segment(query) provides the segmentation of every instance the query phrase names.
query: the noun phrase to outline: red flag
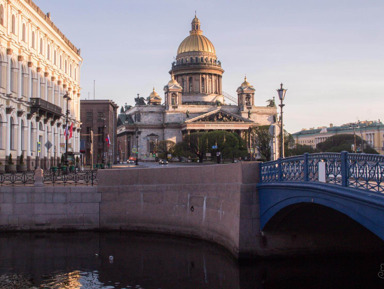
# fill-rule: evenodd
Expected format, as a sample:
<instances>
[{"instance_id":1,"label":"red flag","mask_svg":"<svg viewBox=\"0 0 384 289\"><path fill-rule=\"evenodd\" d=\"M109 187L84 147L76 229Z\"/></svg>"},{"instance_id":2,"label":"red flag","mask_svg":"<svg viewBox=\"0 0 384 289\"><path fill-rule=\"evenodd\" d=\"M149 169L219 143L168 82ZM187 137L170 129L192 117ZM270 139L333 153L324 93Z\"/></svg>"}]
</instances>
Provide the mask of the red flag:
<instances>
[{"instance_id":1,"label":"red flag","mask_svg":"<svg viewBox=\"0 0 384 289\"><path fill-rule=\"evenodd\" d=\"M73 123L72 123L69 130L69 139L71 139L73 135Z\"/></svg>"}]
</instances>

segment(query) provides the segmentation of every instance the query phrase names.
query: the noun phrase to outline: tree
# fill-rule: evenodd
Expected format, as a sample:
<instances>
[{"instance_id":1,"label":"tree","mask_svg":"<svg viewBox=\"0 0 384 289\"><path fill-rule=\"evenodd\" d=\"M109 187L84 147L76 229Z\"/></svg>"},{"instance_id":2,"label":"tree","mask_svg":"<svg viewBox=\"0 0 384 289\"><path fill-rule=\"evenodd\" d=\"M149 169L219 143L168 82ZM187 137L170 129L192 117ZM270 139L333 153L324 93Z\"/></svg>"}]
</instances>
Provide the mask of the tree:
<instances>
[{"instance_id":1,"label":"tree","mask_svg":"<svg viewBox=\"0 0 384 289\"><path fill-rule=\"evenodd\" d=\"M216 131L208 132L205 137L206 137L208 146L208 150L213 154L220 152L223 158L231 158L233 161L239 152L239 140L234 133L223 131L218 130ZM217 146L217 149L212 149L213 146Z\"/></svg>"},{"instance_id":2,"label":"tree","mask_svg":"<svg viewBox=\"0 0 384 289\"><path fill-rule=\"evenodd\" d=\"M365 153L378 154L378 152L371 147L366 141L362 140L359 136L351 134L341 134L335 135L330 137L323 142L317 144L317 149L323 152L339 152L343 151L354 152L353 147L355 143L355 136L356 138L356 142L357 146L363 146L363 150Z\"/></svg>"},{"instance_id":3,"label":"tree","mask_svg":"<svg viewBox=\"0 0 384 289\"><path fill-rule=\"evenodd\" d=\"M272 137L270 133L269 132L269 126L260 126L258 127L253 127L250 132L251 134L251 141L256 147L260 155L262 160L268 161L271 160L271 143Z\"/></svg>"},{"instance_id":4,"label":"tree","mask_svg":"<svg viewBox=\"0 0 384 289\"><path fill-rule=\"evenodd\" d=\"M296 144L294 147L289 149L287 155L289 156L302 155L305 153L314 153L318 151L310 145L306 145Z\"/></svg>"},{"instance_id":5,"label":"tree","mask_svg":"<svg viewBox=\"0 0 384 289\"><path fill-rule=\"evenodd\" d=\"M157 147L156 151L159 153L159 157L165 159L167 158L168 154L172 154L173 150L175 146L175 143L172 141L166 140L162 140L157 143Z\"/></svg>"}]
</instances>

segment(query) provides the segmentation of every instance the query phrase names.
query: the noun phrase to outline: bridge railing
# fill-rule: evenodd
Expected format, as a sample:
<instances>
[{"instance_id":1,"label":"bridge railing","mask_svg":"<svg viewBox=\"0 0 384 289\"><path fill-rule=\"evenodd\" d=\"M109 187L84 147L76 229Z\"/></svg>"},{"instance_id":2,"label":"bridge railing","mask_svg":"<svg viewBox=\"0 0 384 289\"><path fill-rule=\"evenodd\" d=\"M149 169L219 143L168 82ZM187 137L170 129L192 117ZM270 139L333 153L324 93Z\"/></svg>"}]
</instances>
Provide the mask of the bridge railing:
<instances>
[{"instance_id":1,"label":"bridge railing","mask_svg":"<svg viewBox=\"0 0 384 289\"><path fill-rule=\"evenodd\" d=\"M260 163L260 183L289 182L316 182L325 183L367 190L384 193L384 156L367 154L354 154L346 152L340 153L323 153L309 154L281 159L275 161Z\"/></svg>"}]
</instances>

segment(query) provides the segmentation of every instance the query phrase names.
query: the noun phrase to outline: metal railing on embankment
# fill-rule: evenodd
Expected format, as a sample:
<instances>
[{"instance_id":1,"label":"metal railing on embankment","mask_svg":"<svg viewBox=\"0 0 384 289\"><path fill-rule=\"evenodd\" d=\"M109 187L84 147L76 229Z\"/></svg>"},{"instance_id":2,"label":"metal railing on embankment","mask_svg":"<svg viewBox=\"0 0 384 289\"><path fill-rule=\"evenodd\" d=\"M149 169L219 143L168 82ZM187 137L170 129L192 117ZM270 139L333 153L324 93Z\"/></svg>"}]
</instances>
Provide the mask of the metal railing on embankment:
<instances>
[{"instance_id":1,"label":"metal railing on embankment","mask_svg":"<svg viewBox=\"0 0 384 289\"><path fill-rule=\"evenodd\" d=\"M340 153L323 153L309 154L281 159L275 161L260 163L260 183L297 182L318 182L339 185L344 187L348 187L377 192L384 193L384 156L380 155L366 154L354 154L346 152Z\"/></svg>"},{"instance_id":2,"label":"metal railing on embankment","mask_svg":"<svg viewBox=\"0 0 384 289\"><path fill-rule=\"evenodd\" d=\"M97 170L80 170L76 169L72 171L59 169L55 170L51 169L49 170L43 171L43 176L42 181L43 185L88 185L97 185ZM35 185L36 179L35 171L28 171L26 172L0 173L0 186L12 186L19 185L23 186L30 185Z\"/></svg>"}]
</instances>

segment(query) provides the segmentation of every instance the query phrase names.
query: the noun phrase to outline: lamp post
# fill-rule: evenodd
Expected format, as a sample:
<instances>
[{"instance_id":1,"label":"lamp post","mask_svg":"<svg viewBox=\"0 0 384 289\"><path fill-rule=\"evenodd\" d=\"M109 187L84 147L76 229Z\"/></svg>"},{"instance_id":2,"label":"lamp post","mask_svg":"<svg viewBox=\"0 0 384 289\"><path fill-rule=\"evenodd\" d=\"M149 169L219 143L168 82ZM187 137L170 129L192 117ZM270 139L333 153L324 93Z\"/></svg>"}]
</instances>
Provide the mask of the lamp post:
<instances>
[{"instance_id":1,"label":"lamp post","mask_svg":"<svg viewBox=\"0 0 384 289\"><path fill-rule=\"evenodd\" d=\"M284 108L283 100L284 100L287 89L285 89L283 88L283 84L281 83L280 89L277 89L278 94L280 101L280 105L279 105L281 109L280 112L280 158L284 158L284 143L283 124L283 106Z\"/></svg>"},{"instance_id":2,"label":"lamp post","mask_svg":"<svg viewBox=\"0 0 384 289\"><path fill-rule=\"evenodd\" d=\"M69 137L68 132L69 134L68 127L68 119L70 111L69 108L69 102L71 99L67 91L63 97L65 99L66 99L66 118L66 123L65 127L66 131L65 140L66 145L65 156L65 165L68 166L68 141Z\"/></svg>"}]
</instances>

